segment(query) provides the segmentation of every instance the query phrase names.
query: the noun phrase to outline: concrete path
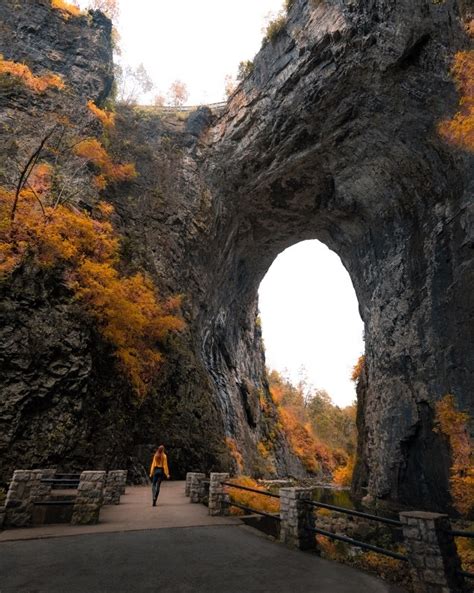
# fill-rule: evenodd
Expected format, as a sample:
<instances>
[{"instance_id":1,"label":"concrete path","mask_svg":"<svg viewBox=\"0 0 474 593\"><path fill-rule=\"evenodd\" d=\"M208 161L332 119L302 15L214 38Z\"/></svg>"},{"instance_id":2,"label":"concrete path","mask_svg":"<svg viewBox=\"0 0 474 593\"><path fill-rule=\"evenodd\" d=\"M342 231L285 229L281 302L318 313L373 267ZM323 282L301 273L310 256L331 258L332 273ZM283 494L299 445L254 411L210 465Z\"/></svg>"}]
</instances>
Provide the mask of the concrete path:
<instances>
[{"instance_id":1,"label":"concrete path","mask_svg":"<svg viewBox=\"0 0 474 593\"><path fill-rule=\"evenodd\" d=\"M8 530L0 533L0 593L275 593L394 593L400 590L362 572L321 559L312 554L290 550L244 525L237 518L209 517L206 506L191 503L184 495L184 482L163 483L157 507L151 507L151 493L148 487L129 487L119 506L105 506L101 512L101 523L94 526L51 525L42 527Z\"/></svg>"},{"instance_id":2,"label":"concrete path","mask_svg":"<svg viewBox=\"0 0 474 593\"><path fill-rule=\"evenodd\" d=\"M312 554L290 550L255 533L250 527L234 526L175 528L119 533L104 533L28 541L6 542L0 544L0 593L304 593L395 593L396 589L369 575L338 564L323 560Z\"/></svg>"},{"instance_id":3,"label":"concrete path","mask_svg":"<svg viewBox=\"0 0 474 593\"><path fill-rule=\"evenodd\" d=\"M156 507L152 507L151 500L151 487L127 487L126 494L121 497L120 505L110 505L102 508L100 514L100 524L90 526L50 525L27 528L10 529L0 532L0 542L87 534L168 528L173 527L186 527L231 524L240 524L239 520L229 517L209 517L207 507L201 504L191 504L184 494L185 486L185 481L162 482L160 496ZM2 593L1 582L0 577L0 593Z\"/></svg>"}]
</instances>

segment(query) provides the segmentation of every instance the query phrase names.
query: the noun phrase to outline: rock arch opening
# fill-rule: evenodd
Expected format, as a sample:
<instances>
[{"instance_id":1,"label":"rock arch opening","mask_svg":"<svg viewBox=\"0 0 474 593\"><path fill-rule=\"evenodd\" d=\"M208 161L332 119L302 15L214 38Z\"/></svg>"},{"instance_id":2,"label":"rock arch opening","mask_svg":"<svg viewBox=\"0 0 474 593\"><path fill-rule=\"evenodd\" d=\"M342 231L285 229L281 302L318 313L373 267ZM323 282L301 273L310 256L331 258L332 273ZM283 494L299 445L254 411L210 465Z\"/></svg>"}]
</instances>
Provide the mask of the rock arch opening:
<instances>
[{"instance_id":1,"label":"rock arch opening","mask_svg":"<svg viewBox=\"0 0 474 593\"><path fill-rule=\"evenodd\" d=\"M278 255L259 286L259 311L262 330L267 368L283 371L296 383L299 379L302 371L309 383L317 388L326 390L336 404L342 407L352 404L356 397L355 386L351 378L352 368L364 351L363 336L363 324L359 314L357 298L351 281L338 256L317 240L299 242Z\"/></svg>"}]
</instances>

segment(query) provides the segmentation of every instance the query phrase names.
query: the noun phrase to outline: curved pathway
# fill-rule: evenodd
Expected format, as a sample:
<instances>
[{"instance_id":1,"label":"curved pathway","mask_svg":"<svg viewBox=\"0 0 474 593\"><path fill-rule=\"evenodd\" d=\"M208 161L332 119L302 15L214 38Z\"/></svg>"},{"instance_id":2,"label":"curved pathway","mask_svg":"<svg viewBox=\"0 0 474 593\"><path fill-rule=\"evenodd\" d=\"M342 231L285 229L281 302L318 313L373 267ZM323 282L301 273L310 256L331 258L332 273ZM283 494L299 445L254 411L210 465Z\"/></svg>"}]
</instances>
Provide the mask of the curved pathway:
<instances>
[{"instance_id":1,"label":"curved pathway","mask_svg":"<svg viewBox=\"0 0 474 593\"><path fill-rule=\"evenodd\" d=\"M243 593L307 593L394 593L398 590L365 573L321 559L313 554L291 550L267 538L233 518L208 517L205 506L191 504L184 496L184 482L163 484L158 506L151 507L149 488L129 488L120 506L103 508L100 525L87 527L61 525L6 531L0 534L0 593Z\"/></svg>"}]
</instances>

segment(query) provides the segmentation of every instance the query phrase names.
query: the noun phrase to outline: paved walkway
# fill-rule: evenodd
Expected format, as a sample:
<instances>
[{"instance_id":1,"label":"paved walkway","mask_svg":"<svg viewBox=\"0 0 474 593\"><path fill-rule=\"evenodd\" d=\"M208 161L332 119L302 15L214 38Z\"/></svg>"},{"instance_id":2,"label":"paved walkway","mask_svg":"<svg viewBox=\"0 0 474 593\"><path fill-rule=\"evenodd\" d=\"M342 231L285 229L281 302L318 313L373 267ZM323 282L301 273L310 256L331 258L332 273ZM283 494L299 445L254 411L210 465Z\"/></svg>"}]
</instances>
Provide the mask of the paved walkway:
<instances>
[{"instance_id":1,"label":"paved walkway","mask_svg":"<svg viewBox=\"0 0 474 593\"><path fill-rule=\"evenodd\" d=\"M120 505L109 505L102 508L100 514L100 523L92 526L50 525L27 528L10 529L0 532L0 542L88 534L156 529L175 527L187 527L230 524L240 524L240 520L230 517L210 517L206 506L199 504L191 504L188 498L184 496L185 485L184 481L162 482L160 496L156 507L151 506L151 487L142 486L134 487L127 487L126 494L121 497ZM0 583L0 593L2 592Z\"/></svg>"},{"instance_id":2,"label":"paved walkway","mask_svg":"<svg viewBox=\"0 0 474 593\"><path fill-rule=\"evenodd\" d=\"M291 550L263 536L234 518L209 517L204 505L192 504L184 498L184 482L163 483L157 508L151 506L150 489L143 487L129 488L120 505L104 507L101 513L101 524L94 526L57 525L0 532L0 593L243 593L396 593L401 591L372 576L339 564L323 560L313 554Z\"/></svg>"},{"instance_id":3,"label":"paved walkway","mask_svg":"<svg viewBox=\"0 0 474 593\"><path fill-rule=\"evenodd\" d=\"M106 533L29 541L8 542L0 544L1 593L283 593L389 593L397 591L375 578L345 566L323 560L313 555L288 549L281 545L259 536L250 528L238 526L175 528L110 534Z\"/></svg>"}]
</instances>

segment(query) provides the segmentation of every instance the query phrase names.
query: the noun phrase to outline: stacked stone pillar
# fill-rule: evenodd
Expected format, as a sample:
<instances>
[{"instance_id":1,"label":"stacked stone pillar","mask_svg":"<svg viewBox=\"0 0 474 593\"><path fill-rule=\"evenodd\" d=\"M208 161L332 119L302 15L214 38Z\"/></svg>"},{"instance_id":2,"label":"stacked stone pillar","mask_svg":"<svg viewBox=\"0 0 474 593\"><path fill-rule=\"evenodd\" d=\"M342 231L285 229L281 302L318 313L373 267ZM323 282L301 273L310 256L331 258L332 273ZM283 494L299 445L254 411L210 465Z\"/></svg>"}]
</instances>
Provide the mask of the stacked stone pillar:
<instances>
[{"instance_id":1,"label":"stacked stone pillar","mask_svg":"<svg viewBox=\"0 0 474 593\"><path fill-rule=\"evenodd\" d=\"M466 590L463 577L459 573L461 567L454 539L449 533L451 526L447 515L427 512L416 511L400 513L400 519L403 524L403 534L409 561L414 593L460 593Z\"/></svg>"},{"instance_id":2,"label":"stacked stone pillar","mask_svg":"<svg viewBox=\"0 0 474 593\"><path fill-rule=\"evenodd\" d=\"M122 470L112 470L108 472L106 479L106 483L104 493L104 505L119 504L122 491L123 474Z\"/></svg>"},{"instance_id":3,"label":"stacked stone pillar","mask_svg":"<svg viewBox=\"0 0 474 593\"><path fill-rule=\"evenodd\" d=\"M117 480L119 484L120 490L120 495L124 495L125 494L127 481L128 474L127 470L115 470L117 475Z\"/></svg>"},{"instance_id":4,"label":"stacked stone pillar","mask_svg":"<svg viewBox=\"0 0 474 593\"><path fill-rule=\"evenodd\" d=\"M192 476L194 472L187 472L186 476L185 485L185 496L188 497L190 496L190 487Z\"/></svg>"},{"instance_id":5,"label":"stacked stone pillar","mask_svg":"<svg viewBox=\"0 0 474 593\"><path fill-rule=\"evenodd\" d=\"M106 471L84 471L81 474L77 495L74 505L71 523L79 525L88 525L98 523L100 510L103 503L104 495L104 491L106 480Z\"/></svg>"},{"instance_id":6,"label":"stacked stone pillar","mask_svg":"<svg viewBox=\"0 0 474 593\"><path fill-rule=\"evenodd\" d=\"M202 480L199 480L199 489L198 498L200 503L204 503L207 497L208 497L209 485L209 481L204 479L200 479Z\"/></svg>"},{"instance_id":7,"label":"stacked stone pillar","mask_svg":"<svg viewBox=\"0 0 474 593\"><path fill-rule=\"evenodd\" d=\"M280 498L280 541L292 547L302 550L316 549L315 534L307 529L314 527L314 518L313 507L307 503L311 498L312 489L302 488L282 488L279 490Z\"/></svg>"},{"instance_id":8,"label":"stacked stone pillar","mask_svg":"<svg viewBox=\"0 0 474 593\"><path fill-rule=\"evenodd\" d=\"M44 470L15 470L7 495L5 504L4 519L4 527L24 527L32 524L34 503L41 492L41 478Z\"/></svg>"},{"instance_id":9,"label":"stacked stone pillar","mask_svg":"<svg viewBox=\"0 0 474 593\"><path fill-rule=\"evenodd\" d=\"M200 492L201 484L200 486L201 481L205 479L205 474L203 473L193 472L190 482L189 489L190 503L200 503Z\"/></svg>"},{"instance_id":10,"label":"stacked stone pillar","mask_svg":"<svg viewBox=\"0 0 474 593\"><path fill-rule=\"evenodd\" d=\"M226 492L222 482L227 480L229 477L229 473L210 473L209 498L208 507L210 516L220 516L229 514L229 508L228 504L229 500L229 496Z\"/></svg>"}]
</instances>

